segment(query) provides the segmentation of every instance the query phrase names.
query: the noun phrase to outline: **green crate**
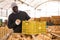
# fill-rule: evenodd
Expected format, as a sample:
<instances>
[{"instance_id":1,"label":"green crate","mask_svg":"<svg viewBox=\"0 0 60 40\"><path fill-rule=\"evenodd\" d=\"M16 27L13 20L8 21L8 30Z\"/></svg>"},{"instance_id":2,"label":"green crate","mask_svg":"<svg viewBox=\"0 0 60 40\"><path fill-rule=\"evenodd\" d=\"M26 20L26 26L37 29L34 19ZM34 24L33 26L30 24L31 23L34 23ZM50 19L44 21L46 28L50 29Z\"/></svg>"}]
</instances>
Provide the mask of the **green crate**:
<instances>
[{"instance_id":1,"label":"green crate","mask_svg":"<svg viewBox=\"0 0 60 40\"><path fill-rule=\"evenodd\" d=\"M0 19L0 26L2 26L2 19Z\"/></svg>"}]
</instances>

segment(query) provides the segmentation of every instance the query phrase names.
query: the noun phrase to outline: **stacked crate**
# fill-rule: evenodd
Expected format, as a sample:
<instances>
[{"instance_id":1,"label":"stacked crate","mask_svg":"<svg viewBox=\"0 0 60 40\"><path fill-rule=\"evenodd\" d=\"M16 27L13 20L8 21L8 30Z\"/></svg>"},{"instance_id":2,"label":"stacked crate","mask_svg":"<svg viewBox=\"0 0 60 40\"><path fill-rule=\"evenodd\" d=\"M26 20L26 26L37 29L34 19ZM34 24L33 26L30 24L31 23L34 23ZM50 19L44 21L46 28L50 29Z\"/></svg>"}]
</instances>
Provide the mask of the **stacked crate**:
<instances>
[{"instance_id":1,"label":"stacked crate","mask_svg":"<svg viewBox=\"0 0 60 40\"><path fill-rule=\"evenodd\" d=\"M42 17L41 16L40 21L47 21L51 20L50 17Z\"/></svg>"},{"instance_id":2,"label":"stacked crate","mask_svg":"<svg viewBox=\"0 0 60 40\"><path fill-rule=\"evenodd\" d=\"M60 16L52 16L51 19L52 22L56 25L60 25Z\"/></svg>"}]
</instances>

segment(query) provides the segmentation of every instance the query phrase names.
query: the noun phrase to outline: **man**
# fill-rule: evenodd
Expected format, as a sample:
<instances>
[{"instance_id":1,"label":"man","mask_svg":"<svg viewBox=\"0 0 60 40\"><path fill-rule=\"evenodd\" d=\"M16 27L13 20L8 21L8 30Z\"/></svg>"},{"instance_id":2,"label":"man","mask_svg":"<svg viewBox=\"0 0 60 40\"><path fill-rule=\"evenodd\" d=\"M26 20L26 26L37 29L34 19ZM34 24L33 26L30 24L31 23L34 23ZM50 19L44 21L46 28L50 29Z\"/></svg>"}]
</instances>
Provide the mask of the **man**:
<instances>
[{"instance_id":1,"label":"man","mask_svg":"<svg viewBox=\"0 0 60 40\"><path fill-rule=\"evenodd\" d=\"M27 20L31 19L30 18L27 14L27 13L23 11L19 11L18 8L17 4L16 3L12 3L11 7L12 7L13 12L9 15L8 22L8 27L13 29L15 33L21 33L22 31L22 21Z\"/></svg>"}]
</instances>

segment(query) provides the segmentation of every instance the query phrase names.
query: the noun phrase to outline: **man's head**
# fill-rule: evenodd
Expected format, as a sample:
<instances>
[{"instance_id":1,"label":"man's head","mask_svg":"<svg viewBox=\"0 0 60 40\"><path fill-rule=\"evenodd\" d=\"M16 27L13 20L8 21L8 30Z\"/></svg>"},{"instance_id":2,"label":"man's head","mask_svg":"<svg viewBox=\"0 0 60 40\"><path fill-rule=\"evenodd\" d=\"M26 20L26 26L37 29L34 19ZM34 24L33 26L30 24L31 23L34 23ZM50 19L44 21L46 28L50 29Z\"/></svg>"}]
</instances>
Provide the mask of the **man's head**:
<instances>
[{"instance_id":1,"label":"man's head","mask_svg":"<svg viewBox=\"0 0 60 40\"><path fill-rule=\"evenodd\" d=\"M18 12L18 7L16 3L12 3L11 5L12 9L14 12Z\"/></svg>"}]
</instances>

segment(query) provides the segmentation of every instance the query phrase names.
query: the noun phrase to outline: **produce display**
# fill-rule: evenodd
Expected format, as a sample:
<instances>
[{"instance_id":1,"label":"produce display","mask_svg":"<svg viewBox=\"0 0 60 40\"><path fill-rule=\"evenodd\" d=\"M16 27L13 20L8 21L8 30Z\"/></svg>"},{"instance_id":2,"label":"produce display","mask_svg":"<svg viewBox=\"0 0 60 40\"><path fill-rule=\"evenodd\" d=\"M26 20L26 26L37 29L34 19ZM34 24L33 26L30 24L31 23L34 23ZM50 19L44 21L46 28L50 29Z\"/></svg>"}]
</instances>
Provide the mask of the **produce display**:
<instances>
[{"instance_id":1,"label":"produce display","mask_svg":"<svg viewBox=\"0 0 60 40\"><path fill-rule=\"evenodd\" d=\"M53 26L49 26L48 28L48 32L52 35L52 39L56 40L60 40L60 26L54 25Z\"/></svg>"},{"instance_id":2,"label":"produce display","mask_svg":"<svg viewBox=\"0 0 60 40\"><path fill-rule=\"evenodd\" d=\"M56 31L60 31L60 26L52 25L54 26L48 26L48 31L55 32Z\"/></svg>"},{"instance_id":3,"label":"produce display","mask_svg":"<svg viewBox=\"0 0 60 40\"><path fill-rule=\"evenodd\" d=\"M12 36L11 34L7 40L22 40L22 39L19 33L13 33Z\"/></svg>"},{"instance_id":4,"label":"produce display","mask_svg":"<svg viewBox=\"0 0 60 40\"><path fill-rule=\"evenodd\" d=\"M0 27L0 39L4 39L5 37L9 36L9 34L13 32L13 30L8 28L7 26L3 27Z\"/></svg>"},{"instance_id":5,"label":"produce display","mask_svg":"<svg viewBox=\"0 0 60 40\"><path fill-rule=\"evenodd\" d=\"M22 33L13 33L13 30L8 28L6 25L5 27L0 27L0 40L60 40L60 25L52 25L52 26L49 26L46 28L47 25L46 25L46 21L51 19L50 18L45 18L45 19L43 18L40 19L40 18L31 19L29 21L24 21L22 22ZM51 18L52 22L54 22L55 23L55 21L57 21L57 19L59 19L59 17L56 18L56 17ZM32 21L32 20L34 20ZM43 20L41 21L41 20ZM45 19L46 19L46 20ZM56 19L56 20L55 19ZM55 20L55 21L54 20Z\"/></svg>"},{"instance_id":6,"label":"produce display","mask_svg":"<svg viewBox=\"0 0 60 40\"><path fill-rule=\"evenodd\" d=\"M36 35L38 36L33 35L29 35L25 34L26 35L22 34L24 35L18 33L14 33L7 39L10 40L52 40L49 36L41 34Z\"/></svg>"},{"instance_id":7,"label":"produce display","mask_svg":"<svg viewBox=\"0 0 60 40\"><path fill-rule=\"evenodd\" d=\"M60 40L60 26L56 26L57 25L50 26L46 29L47 30L47 33L46 34L40 33L39 34L35 34L33 35L33 34L13 33L11 32L11 30L6 26L5 27L0 27L0 40L1 38L4 38L4 40L5 40L4 36L8 38L6 40ZM5 35L7 35L7 34L11 34L11 35L9 35L8 37L6 36ZM33 25L32 25L33 26ZM11 34L12 33L12 34Z\"/></svg>"}]
</instances>

